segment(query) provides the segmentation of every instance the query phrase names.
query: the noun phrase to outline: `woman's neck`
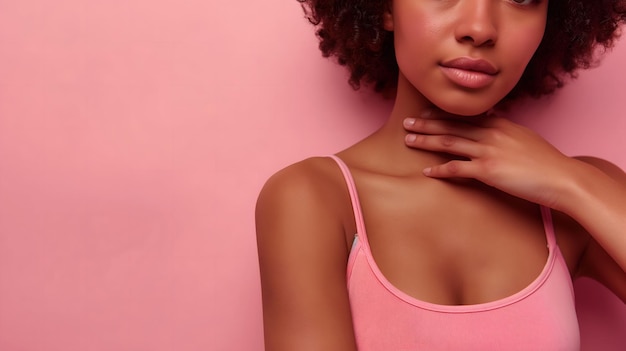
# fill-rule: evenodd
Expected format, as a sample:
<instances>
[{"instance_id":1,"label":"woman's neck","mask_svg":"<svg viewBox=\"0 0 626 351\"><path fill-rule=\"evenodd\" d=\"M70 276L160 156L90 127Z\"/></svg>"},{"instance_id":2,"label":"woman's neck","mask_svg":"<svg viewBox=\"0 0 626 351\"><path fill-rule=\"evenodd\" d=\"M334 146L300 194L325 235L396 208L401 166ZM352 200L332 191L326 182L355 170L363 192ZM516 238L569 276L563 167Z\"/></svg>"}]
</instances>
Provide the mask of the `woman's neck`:
<instances>
[{"instance_id":1,"label":"woman's neck","mask_svg":"<svg viewBox=\"0 0 626 351\"><path fill-rule=\"evenodd\" d=\"M403 75L400 75L394 105L390 115L387 121L382 127L380 131L381 133L393 135L397 138L404 139L406 132L403 126L403 122L406 118L413 117L419 117L426 111L435 107L430 101L429 101L405 79Z\"/></svg>"},{"instance_id":2,"label":"woman's neck","mask_svg":"<svg viewBox=\"0 0 626 351\"><path fill-rule=\"evenodd\" d=\"M407 147L404 141L407 134L403 124L405 119L411 117L419 118L425 111L437 109L436 107L409 83L404 77L400 74L394 106L388 119L379 130L365 140L364 146L366 146L370 166L379 165L381 169L387 170L391 173L400 174L421 174L422 169L433 164L445 162L455 157L448 155L415 149ZM446 114L446 118L455 117Z\"/></svg>"},{"instance_id":3,"label":"woman's neck","mask_svg":"<svg viewBox=\"0 0 626 351\"><path fill-rule=\"evenodd\" d=\"M404 78L400 75L394 106L387 120L380 129L357 145L351 150L356 152L362 157L359 157L361 166L376 172L400 175L421 174L421 170L429 163L445 161L445 156L428 151L412 149L406 146L404 142L407 133L403 125L404 119L411 117L419 117L425 111L433 107L433 104L422 95Z\"/></svg>"}]
</instances>

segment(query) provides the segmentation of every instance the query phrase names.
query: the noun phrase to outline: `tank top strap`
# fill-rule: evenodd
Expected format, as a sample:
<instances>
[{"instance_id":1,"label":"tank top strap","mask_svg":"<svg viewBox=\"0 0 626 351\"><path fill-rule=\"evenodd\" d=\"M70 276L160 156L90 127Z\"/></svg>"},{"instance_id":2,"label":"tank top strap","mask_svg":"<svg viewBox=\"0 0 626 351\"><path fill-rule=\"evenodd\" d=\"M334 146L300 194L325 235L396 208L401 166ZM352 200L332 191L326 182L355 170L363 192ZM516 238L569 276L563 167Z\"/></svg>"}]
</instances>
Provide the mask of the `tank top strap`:
<instances>
[{"instance_id":1,"label":"tank top strap","mask_svg":"<svg viewBox=\"0 0 626 351\"><path fill-rule=\"evenodd\" d=\"M358 195L355 183L351 173L347 165L338 157L334 155L327 156L332 159L336 162L340 169L342 173L348 189L351 201L354 217L357 233L362 236L365 236L365 227L362 212Z\"/></svg>"},{"instance_id":2,"label":"tank top strap","mask_svg":"<svg viewBox=\"0 0 626 351\"><path fill-rule=\"evenodd\" d=\"M551 211L550 207L540 206L543 221L544 229L546 236L548 247L551 252L556 246L556 240L553 223Z\"/></svg>"},{"instance_id":3,"label":"tank top strap","mask_svg":"<svg viewBox=\"0 0 626 351\"><path fill-rule=\"evenodd\" d=\"M328 155L328 157L334 160L337 164L341 171L347 186L351 202L357 232L363 239L367 240L364 222L359 198L355 182L351 173L347 165L338 157L334 155ZM544 206L540 206L544 229L548 248L552 251L556 246L556 240L551 212L550 208Z\"/></svg>"}]
</instances>

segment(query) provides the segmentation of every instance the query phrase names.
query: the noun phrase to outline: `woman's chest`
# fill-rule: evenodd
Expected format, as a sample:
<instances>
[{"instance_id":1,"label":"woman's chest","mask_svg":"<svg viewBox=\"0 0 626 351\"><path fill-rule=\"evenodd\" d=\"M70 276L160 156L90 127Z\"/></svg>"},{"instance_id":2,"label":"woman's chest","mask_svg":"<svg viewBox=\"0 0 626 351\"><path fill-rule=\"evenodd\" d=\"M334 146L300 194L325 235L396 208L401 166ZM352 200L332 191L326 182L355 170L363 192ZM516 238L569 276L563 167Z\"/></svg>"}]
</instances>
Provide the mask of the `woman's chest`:
<instances>
[{"instance_id":1,"label":"woman's chest","mask_svg":"<svg viewBox=\"0 0 626 351\"><path fill-rule=\"evenodd\" d=\"M386 279L395 287L410 296L423 301L444 305L464 305L484 303L504 298L522 290L538 278L546 267L549 255L548 243L551 233L547 232L539 206L499 194L484 193L484 189L445 187L416 189L416 187L388 189L364 186L361 190L361 200L368 246L374 263Z\"/></svg>"}]
</instances>

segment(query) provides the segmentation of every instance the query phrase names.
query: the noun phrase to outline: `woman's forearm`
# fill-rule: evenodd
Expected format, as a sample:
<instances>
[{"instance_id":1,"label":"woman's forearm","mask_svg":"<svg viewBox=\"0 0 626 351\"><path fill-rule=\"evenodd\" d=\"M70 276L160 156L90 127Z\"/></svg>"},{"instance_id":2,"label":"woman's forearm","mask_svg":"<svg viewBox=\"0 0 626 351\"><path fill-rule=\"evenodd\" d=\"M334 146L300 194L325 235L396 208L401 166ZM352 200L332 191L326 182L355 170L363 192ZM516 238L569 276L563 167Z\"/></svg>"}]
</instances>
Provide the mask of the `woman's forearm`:
<instances>
[{"instance_id":1,"label":"woman's forearm","mask_svg":"<svg viewBox=\"0 0 626 351\"><path fill-rule=\"evenodd\" d=\"M560 199L555 209L566 213L584 227L587 231L617 263L626 272L626 174L615 166L603 160L592 158L573 159L572 180L564 183L564 194Z\"/></svg>"}]
</instances>

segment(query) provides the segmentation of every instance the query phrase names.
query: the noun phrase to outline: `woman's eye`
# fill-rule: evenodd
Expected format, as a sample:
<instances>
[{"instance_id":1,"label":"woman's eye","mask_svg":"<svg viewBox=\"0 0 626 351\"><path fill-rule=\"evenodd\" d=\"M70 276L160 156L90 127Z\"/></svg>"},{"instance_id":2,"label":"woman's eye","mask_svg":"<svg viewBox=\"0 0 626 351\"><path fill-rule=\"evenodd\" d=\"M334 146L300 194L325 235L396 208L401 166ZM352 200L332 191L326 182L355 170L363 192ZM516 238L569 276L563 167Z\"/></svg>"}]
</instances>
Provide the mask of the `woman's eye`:
<instances>
[{"instance_id":1,"label":"woman's eye","mask_svg":"<svg viewBox=\"0 0 626 351\"><path fill-rule=\"evenodd\" d=\"M540 1L538 0L509 0L518 5L530 5L534 3L538 3Z\"/></svg>"}]
</instances>

